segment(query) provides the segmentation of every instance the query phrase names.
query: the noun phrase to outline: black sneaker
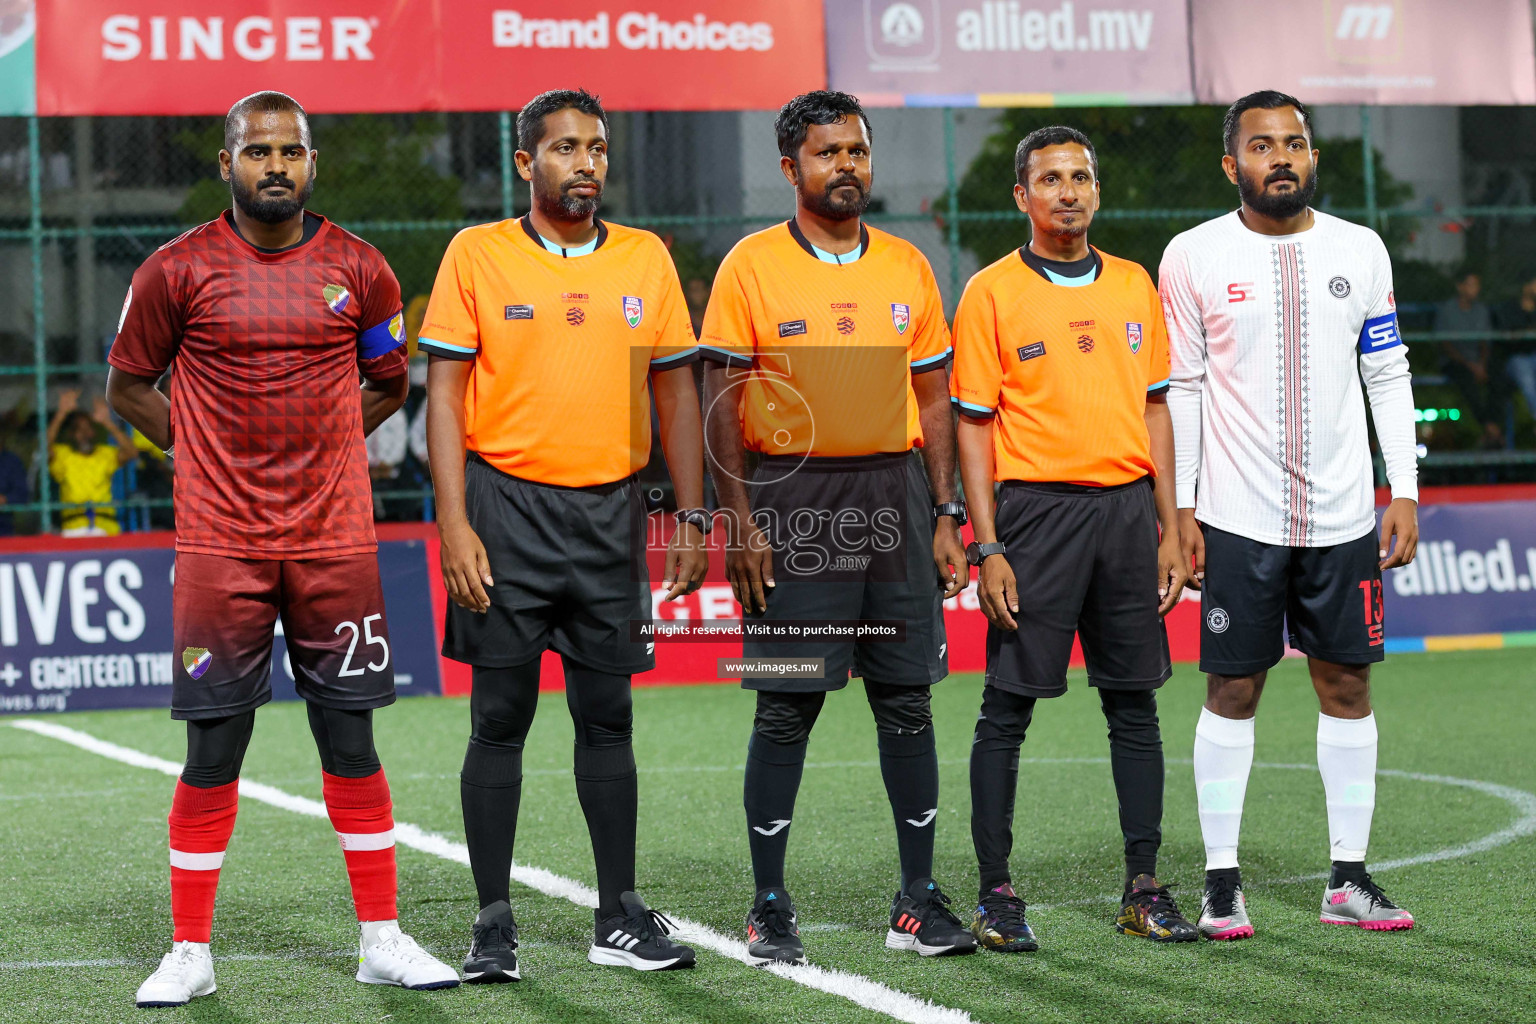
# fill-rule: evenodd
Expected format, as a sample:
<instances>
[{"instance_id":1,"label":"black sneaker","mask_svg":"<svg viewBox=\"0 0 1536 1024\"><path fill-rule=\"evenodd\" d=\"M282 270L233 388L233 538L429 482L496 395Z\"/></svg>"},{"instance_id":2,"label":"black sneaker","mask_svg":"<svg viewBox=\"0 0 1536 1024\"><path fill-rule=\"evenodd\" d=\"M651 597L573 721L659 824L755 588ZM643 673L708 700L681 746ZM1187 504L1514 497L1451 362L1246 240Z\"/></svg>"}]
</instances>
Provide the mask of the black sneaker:
<instances>
[{"instance_id":1,"label":"black sneaker","mask_svg":"<svg viewBox=\"0 0 1536 1024\"><path fill-rule=\"evenodd\" d=\"M520 980L517 956L517 928L509 903L498 901L479 911L472 926L472 946L464 962L463 975L465 984L482 984L503 983Z\"/></svg>"},{"instance_id":2,"label":"black sneaker","mask_svg":"<svg viewBox=\"0 0 1536 1024\"><path fill-rule=\"evenodd\" d=\"M885 946L891 949L915 951L925 956L972 954L978 948L975 937L948 908L950 901L931 878L915 880L905 893L898 893L894 901Z\"/></svg>"},{"instance_id":3,"label":"black sneaker","mask_svg":"<svg viewBox=\"0 0 1536 1024\"><path fill-rule=\"evenodd\" d=\"M1004 884L981 894L973 919L971 930L980 947L1000 952L1036 951L1039 943L1026 919L1026 906L1024 901L1016 896L1011 884Z\"/></svg>"},{"instance_id":4,"label":"black sneaker","mask_svg":"<svg viewBox=\"0 0 1536 1024\"><path fill-rule=\"evenodd\" d=\"M673 942L667 937L676 924L663 915L647 908L641 898L634 892L620 893L621 913L605 917L598 911L594 911L595 937L587 958L593 964L625 966L644 971L690 968L695 965L695 953L690 947Z\"/></svg>"},{"instance_id":5,"label":"black sneaker","mask_svg":"<svg viewBox=\"0 0 1536 1024\"><path fill-rule=\"evenodd\" d=\"M1193 942L1198 940L1199 930L1181 914L1167 886L1160 885L1153 875L1143 873L1135 877L1123 896L1122 907L1116 921L1116 927L1121 933L1158 942Z\"/></svg>"},{"instance_id":6,"label":"black sneaker","mask_svg":"<svg viewBox=\"0 0 1536 1024\"><path fill-rule=\"evenodd\" d=\"M773 962L807 964L804 948L798 932L796 915L788 893L782 889L770 888L758 892L746 920L748 962L755 966Z\"/></svg>"}]
</instances>

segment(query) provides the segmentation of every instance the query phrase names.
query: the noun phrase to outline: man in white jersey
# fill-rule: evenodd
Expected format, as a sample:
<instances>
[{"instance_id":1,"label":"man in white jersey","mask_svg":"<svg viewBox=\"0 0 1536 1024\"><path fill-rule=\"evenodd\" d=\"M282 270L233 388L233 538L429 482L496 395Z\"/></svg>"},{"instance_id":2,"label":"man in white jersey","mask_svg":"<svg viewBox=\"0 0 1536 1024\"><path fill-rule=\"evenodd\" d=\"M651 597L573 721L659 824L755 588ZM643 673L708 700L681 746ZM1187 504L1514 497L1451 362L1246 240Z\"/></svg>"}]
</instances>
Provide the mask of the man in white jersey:
<instances>
[{"instance_id":1,"label":"man in white jersey","mask_svg":"<svg viewBox=\"0 0 1536 1024\"><path fill-rule=\"evenodd\" d=\"M1172 371L1168 402L1175 430L1181 538L1203 593L1202 670L1208 673L1208 696L1196 731L1194 769L1207 858L1206 892L1198 928L1210 939L1251 937L1236 852L1244 795L1253 759L1255 714L1268 670L1284 656L1284 637L1306 656L1320 705L1316 752L1326 794L1332 870L1322 902L1321 921L1379 930L1411 929L1414 918L1388 900L1363 867L1374 804L1377 732L1369 698L1369 666L1383 659L1382 570L1411 562L1417 542L1417 484L1410 368L1397 325L1388 252L1375 232L1309 208L1317 183L1310 114L1296 98L1266 90L1239 99L1226 113L1223 168L1242 196L1241 209L1182 233L1169 244L1160 268L1160 288L1170 339ZM1370 403L1393 495L1377 532L1361 380Z\"/></svg>"}]
</instances>

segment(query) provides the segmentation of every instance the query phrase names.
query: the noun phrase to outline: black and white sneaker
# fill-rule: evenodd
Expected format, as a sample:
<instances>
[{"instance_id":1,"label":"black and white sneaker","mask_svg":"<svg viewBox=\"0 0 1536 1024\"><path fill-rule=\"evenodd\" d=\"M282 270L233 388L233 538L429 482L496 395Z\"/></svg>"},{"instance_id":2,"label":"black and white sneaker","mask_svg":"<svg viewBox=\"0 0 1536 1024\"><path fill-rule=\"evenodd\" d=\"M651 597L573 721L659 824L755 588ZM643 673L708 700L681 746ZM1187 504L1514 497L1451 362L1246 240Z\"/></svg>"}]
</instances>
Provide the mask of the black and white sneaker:
<instances>
[{"instance_id":1,"label":"black and white sneaker","mask_svg":"<svg viewBox=\"0 0 1536 1024\"><path fill-rule=\"evenodd\" d=\"M807 961L797 927L797 918L788 893L782 889L768 888L757 893L753 906L746 919L748 962L755 966L776 962L805 965Z\"/></svg>"},{"instance_id":2,"label":"black and white sneaker","mask_svg":"<svg viewBox=\"0 0 1536 1024\"><path fill-rule=\"evenodd\" d=\"M886 948L915 951L924 956L959 955L974 953L977 949L977 939L949 908L950 901L931 878L914 880L905 893L898 893L891 910L890 926L885 941Z\"/></svg>"},{"instance_id":3,"label":"black and white sneaker","mask_svg":"<svg viewBox=\"0 0 1536 1024\"><path fill-rule=\"evenodd\" d=\"M593 964L625 966L644 971L690 968L695 965L695 954L692 948L671 941L668 936L676 924L658 912L649 909L635 892L620 893L621 913L605 917L595 910L595 936L587 958Z\"/></svg>"},{"instance_id":4,"label":"black and white sneaker","mask_svg":"<svg viewBox=\"0 0 1536 1024\"><path fill-rule=\"evenodd\" d=\"M463 966L463 981L468 984L493 984L521 980L516 952L518 945L516 924L509 904L504 901L497 901L479 911L472 926L472 944Z\"/></svg>"}]
</instances>

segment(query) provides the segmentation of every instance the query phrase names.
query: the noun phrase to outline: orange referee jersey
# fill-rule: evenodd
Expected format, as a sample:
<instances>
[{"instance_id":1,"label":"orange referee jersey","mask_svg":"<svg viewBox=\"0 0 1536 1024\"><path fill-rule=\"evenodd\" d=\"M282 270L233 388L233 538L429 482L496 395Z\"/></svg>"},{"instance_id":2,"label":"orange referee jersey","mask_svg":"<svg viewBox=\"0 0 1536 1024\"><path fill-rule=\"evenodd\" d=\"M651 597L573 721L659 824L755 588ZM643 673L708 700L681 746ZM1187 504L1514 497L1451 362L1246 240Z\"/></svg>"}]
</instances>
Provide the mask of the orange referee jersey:
<instances>
[{"instance_id":1,"label":"orange referee jersey","mask_svg":"<svg viewBox=\"0 0 1536 1024\"><path fill-rule=\"evenodd\" d=\"M1093 283L1075 287L1053 284L1025 263L1019 250L978 272L969 282L956 312L952 396L962 413L974 417L994 417L996 479L1114 486L1155 474L1144 416L1147 396L1167 389L1170 370L1168 341L1157 290L1141 265L1101 253L1102 267Z\"/></svg>"},{"instance_id":2,"label":"orange referee jersey","mask_svg":"<svg viewBox=\"0 0 1536 1024\"><path fill-rule=\"evenodd\" d=\"M664 244L654 233L599 221L596 248L578 257L550 251L525 218L465 228L451 242L441 264L417 344L434 356L475 361L466 397L466 445L498 469L524 479L563 486L593 486L623 479L647 464L651 445L648 372L683 365L697 358L697 349L675 266Z\"/></svg>"},{"instance_id":3,"label":"orange referee jersey","mask_svg":"<svg viewBox=\"0 0 1536 1024\"><path fill-rule=\"evenodd\" d=\"M858 258L819 257L793 220L747 236L729 252L718 271L704 322L701 355L739 370L741 383L722 399L737 401L746 449L773 455L852 456L906 451L923 443L911 374L946 367L951 355L950 339L935 278L927 259L910 243L877 229L862 227Z\"/></svg>"}]
</instances>

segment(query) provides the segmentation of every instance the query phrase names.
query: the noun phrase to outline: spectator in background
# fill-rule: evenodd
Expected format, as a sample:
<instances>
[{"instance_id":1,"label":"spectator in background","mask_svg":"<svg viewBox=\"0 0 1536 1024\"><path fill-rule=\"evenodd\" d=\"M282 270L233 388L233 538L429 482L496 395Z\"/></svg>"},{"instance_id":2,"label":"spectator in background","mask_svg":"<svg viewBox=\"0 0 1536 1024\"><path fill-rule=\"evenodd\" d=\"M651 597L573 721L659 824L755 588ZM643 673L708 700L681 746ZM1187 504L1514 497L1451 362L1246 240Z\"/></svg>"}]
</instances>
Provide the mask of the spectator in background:
<instances>
[{"instance_id":1,"label":"spectator in background","mask_svg":"<svg viewBox=\"0 0 1536 1024\"><path fill-rule=\"evenodd\" d=\"M7 449L0 449L0 508L26 503L30 496L27 468L22 459L15 453ZM0 536L13 536L15 531L14 515L8 512L0 512Z\"/></svg>"},{"instance_id":2,"label":"spectator in background","mask_svg":"<svg viewBox=\"0 0 1536 1024\"><path fill-rule=\"evenodd\" d=\"M49 424L46 438L50 472L59 485L58 501L64 506L61 512L61 529L64 536L111 536L121 532L113 502L112 480L119 468L138 457L132 442L115 423L104 397L97 397L90 416L78 408L80 391L73 389L62 392L58 409ZM98 444L98 426L105 427L113 442L111 446Z\"/></svg>"},{"instance_id":3,"label":"spectator in background","mask_svg":"<svg viewBox=\"0 0 1536 1024\"><path fill-rule=\"evenodd\" d=\"M1509 376L1522 394L1530 415L1536 418L1536 277L1524 284L1517 300L1497 309L1494 316L1494 325L1497 330L1526 335L1524 340L1501 343Z\"/></svg>"},{"instance_id":4,"label":"spectator in background","mask_svg":"<svg viewBox=\"0 0 1536 1024\"><path fill-rule=\"evenodd\" d=\"M1441 340L1442 371L1461 391L1469 411L1483 426L1485 447L1500 447L1503 443L1503 417L1509 390L1496 363L1492 344L1486 340ZM1480 300L1481 280L1476 272L1464 271L1455 280L1456 297L1440 303L1435 310L1434 330L1438 333L1490 333L1493 328L1489 307Z\"/></svg>"},{"instance_id":5,"label":"spectator in background","mask_svg":"<svg viewBox=\"0 0 1536 1024\"><path fill-rule=\"evenodd\" d=\"M408 416L403 405L366 437L365 443L374 495L374 513L377 520L394 518L380 492L396 489L407 450Z\"/></svg>"}]
</instances>

